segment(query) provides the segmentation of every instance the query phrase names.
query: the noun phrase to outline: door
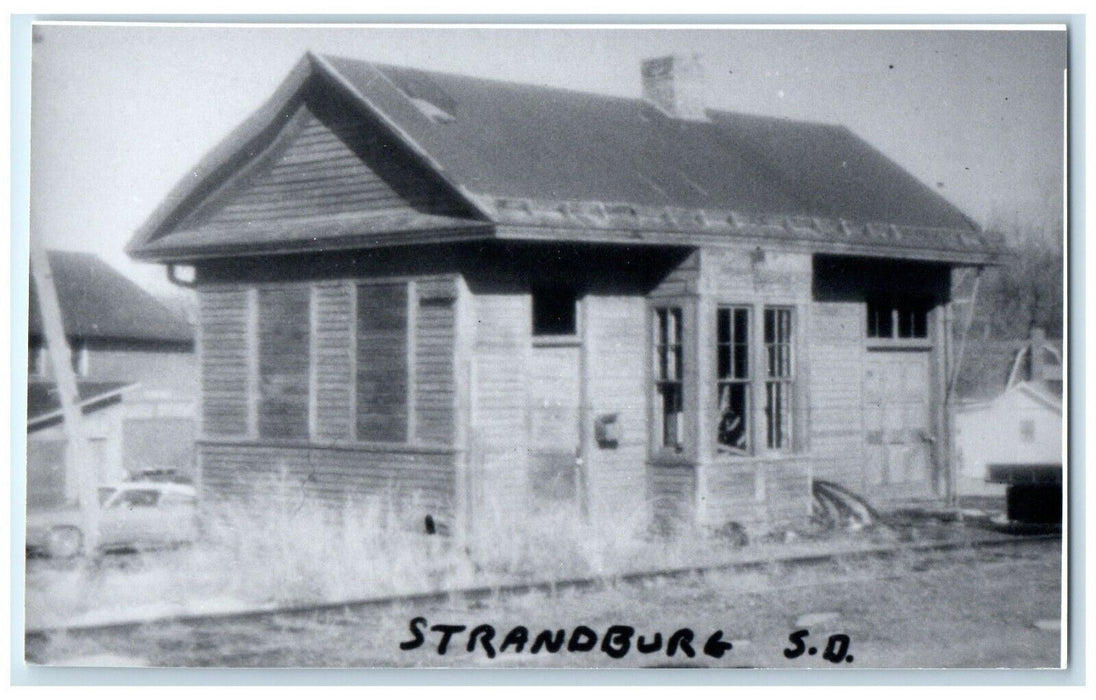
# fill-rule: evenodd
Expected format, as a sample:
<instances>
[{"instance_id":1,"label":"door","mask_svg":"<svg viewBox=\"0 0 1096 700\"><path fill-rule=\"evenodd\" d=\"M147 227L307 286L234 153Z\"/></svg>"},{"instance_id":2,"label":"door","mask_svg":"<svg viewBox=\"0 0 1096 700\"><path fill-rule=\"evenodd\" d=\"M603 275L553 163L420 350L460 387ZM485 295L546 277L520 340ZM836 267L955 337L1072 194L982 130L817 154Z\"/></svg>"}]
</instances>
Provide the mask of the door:
<instances>
[{"instance_id":1,"label":"door","mask_svg":"<svg viewBox=\"0 0 1096 700\"><path fill-rule=\"evenodd\" d=\"M529 395L529 472L532 503L535 511L571 509L577 507L580 494L581 439L580 430L580 386L581 348L577 346L536 346L532 350Z\"/></svg>"},{"instance_id":2,"label":"door","mask_svg":"<svg viewBox=\"0 0 1096 700\"><path fill-rule=\"evenodd\" d=\"M865 360L864 395L864 417L866 458L865 478L868 495L880 495L888 497L929 496L937 493L932 462L932 445L935 438L932 428L930 397L930 353L926 351L868 351Z\"/></svg>"}]
</instances>

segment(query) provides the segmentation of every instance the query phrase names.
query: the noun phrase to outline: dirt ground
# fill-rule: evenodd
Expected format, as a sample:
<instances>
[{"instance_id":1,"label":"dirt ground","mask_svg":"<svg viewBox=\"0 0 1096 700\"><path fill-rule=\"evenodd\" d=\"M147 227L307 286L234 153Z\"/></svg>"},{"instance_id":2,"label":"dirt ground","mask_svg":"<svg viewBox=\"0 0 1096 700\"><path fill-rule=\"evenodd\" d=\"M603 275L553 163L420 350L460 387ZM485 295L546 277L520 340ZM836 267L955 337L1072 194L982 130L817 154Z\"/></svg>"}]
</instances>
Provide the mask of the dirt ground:
<instances>
[{"instance_id":1,"label":"dirt ground","mask_svg":"<svg viewBox=\"0 0 1096 700\"><path fill-rule=\"evenodd\" d=\"M151 624L123 633L29 635L26 656L31 664L258 667L640 667L673 666L792 668L1034 668L1059 666L1060 632L1044 622L1060 617L1061 542L1053 540L1021 547L904 555L886 560L835 561L827 565L797 568L775 567L754 573L713 573L706 576L551 595L540 593L447 604L431 604L345 614L301 615L237 623ZM576 645L573 651L530 653L532 641L541 630L562 630ZM705 652L706 643L717 630L734 645L718 658ZM467 651L470 630L484 624L493 626L492 659L482 642L487 630L480 629L474 651ZM692 631L692 642L668 654L670 636L683 627ZM635 630L617 629L607 645L611 651L628 650L618 659L601 649L609 626L628 625ZM431 630L438 625L458 626L443 655L438 652L444 629ZM528 629L528 642L517 652L521 631L515 632L505 650L499 650L515 625ZM639 635L651 644L657 632L662 638L657 652L639 653ZM574 631L584 625L596 638L590 651L581 651L590 638ZM802 629L808 632L797 645L790 636Z\"/></svg>"}]
</instances>

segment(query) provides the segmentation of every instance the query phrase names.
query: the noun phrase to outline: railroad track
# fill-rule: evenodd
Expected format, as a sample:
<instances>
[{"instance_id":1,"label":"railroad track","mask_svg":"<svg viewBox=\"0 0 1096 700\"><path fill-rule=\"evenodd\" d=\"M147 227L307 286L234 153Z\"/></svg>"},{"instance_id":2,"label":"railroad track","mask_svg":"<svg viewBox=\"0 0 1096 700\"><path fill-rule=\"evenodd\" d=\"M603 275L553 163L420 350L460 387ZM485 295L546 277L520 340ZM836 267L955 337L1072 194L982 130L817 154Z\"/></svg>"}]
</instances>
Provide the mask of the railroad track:
<instances>
[{"instance_id":1,"label":"railroad track","mask_svg":"<svg viewBox=\"0 0 1096 700\"><path fill-rule=\"evenodd\" d=\"M369 610L381 610L398 607L462 602L466 603L538 593L551 594L572 591L592 591L615 585L642 585L654 582L686 579L715 573L760 571L775 566L793 568L817 566L838 560L845 561L881 559L910 554L928 554L969 549L976 551L1025 547L1061 539L1060 533L1017 536L999 535L941 541L891 543L835 552L815 552L623 573L609 576L576 577L554 580L487 585L422 593L353 600L195 614L181 614L149 619L127 620L98 624L63 626L25 630L27 640L45 639L56 633L80 637L122 633L149 625L174 624L197 627L308 616L349 615ZM882 576L854 579L846 576L831 583L888 578ZM808 585L827 585L825 580L810 584L790 584L787 588Z\"/></svg>"}]
</instances>

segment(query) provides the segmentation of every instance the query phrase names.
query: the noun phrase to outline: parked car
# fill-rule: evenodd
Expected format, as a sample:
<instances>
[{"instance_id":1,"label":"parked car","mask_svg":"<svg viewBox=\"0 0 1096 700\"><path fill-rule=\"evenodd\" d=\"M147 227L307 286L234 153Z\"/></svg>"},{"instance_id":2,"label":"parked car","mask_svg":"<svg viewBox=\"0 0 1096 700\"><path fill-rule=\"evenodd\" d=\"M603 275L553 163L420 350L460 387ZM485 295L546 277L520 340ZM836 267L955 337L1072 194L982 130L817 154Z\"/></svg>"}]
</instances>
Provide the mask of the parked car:
<instances>
[{"instance_id":1,"label":"parked car","mask_svg":"<svg viewBox=\"0 0 1096 700\"><path fill-rule=\"evenodd\" d=\"M150 549L194 542L198 535L197 493L192 486L166 482L124 482L100 488L99 549L103 551ZM71 558L83 552L85 539L80 511L76 507L27 513L27 551L58 558Z\"/></svg>"}]
</instances>

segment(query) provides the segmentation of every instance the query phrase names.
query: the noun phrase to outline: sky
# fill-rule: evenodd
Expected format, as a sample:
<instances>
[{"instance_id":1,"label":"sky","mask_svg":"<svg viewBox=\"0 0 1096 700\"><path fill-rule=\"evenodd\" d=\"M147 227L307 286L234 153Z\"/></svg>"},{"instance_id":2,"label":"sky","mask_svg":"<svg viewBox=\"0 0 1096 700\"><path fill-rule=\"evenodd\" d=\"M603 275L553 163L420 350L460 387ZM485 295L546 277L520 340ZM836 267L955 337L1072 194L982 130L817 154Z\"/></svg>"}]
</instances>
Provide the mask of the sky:
<instances>
[{"instance_id":1,"label":"sky","mask_svg":"<svg viewBox=\"0 0 1096 700\"><path fill-rule=\"evenodd\" d=\"M624 96L639 96L641 59L677 52L703 55L711 108L844 124L985 226L1000 221L1047 226L1061 220L1063 175L1065 32L1038 31L805 30L701 28L471 28L37 24L34 29L31 72L31 236L42 236L48 248L91 251L155 294L172 291L161 266L130 261L122 249L143 222L199 160L268 98L306 50L395 64Z\"/></svg>"}]
</instances>

